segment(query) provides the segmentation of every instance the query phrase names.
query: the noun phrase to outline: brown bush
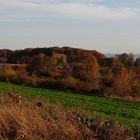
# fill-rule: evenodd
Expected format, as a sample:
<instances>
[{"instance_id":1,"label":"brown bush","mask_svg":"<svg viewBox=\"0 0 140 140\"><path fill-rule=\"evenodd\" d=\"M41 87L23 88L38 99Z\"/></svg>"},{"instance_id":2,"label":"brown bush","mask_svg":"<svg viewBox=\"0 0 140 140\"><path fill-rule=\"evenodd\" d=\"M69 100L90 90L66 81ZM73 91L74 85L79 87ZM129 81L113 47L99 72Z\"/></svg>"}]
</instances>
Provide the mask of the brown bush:
<instances>
[{"instance_id":1,"label":"brown bush","mask_svg":"<svg viewBox=\"0 0 140 140\"><path fill-rule=\"evenodd\" d=\"M71 77L66 77L68 78L63 78L59 80L58 79L58 83L60 87L61 88L67 90L65 89L70 90L74 90L76 86L77 80L75 78Z\"/></svg>"},{"instance_id":2,"label":"brown bush","mask_svg":"<svg viewBox=\"0 0 140 140\"><path fill-rule=\"evenodd\" d=\"M98 79L94 79L96 80L92 82L84 81L78 81L76 84L75 89L77 92L86 93L94 93L98 94L99 90L99 80Z\"/></svg>"},{"instance_id":3,"label":"brown bush","mask_svg":"<svg viewBox=\"0 0 140 140\"><path fill-rule=\"evenodd\" d=\"M15 70L14 70L9 66L4 65L0 66L0 79L3 81L12 80L13 78L16 74Z\"/></svg>"}]
</instances>

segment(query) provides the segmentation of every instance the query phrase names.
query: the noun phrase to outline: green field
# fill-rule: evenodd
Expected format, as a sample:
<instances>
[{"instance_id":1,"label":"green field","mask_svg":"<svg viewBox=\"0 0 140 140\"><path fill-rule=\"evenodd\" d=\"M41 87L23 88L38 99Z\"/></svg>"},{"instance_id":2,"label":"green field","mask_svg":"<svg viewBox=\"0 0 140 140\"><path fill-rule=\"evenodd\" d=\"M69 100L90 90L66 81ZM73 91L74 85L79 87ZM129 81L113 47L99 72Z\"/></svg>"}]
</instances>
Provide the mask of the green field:
<instances>
[{"instance_id":1,"label":"green field","mask_svg":"<svg viewBox=\"0 0 140 140\"><path fill-rule=\"evenodd\" d=\"M44 98L52 102L56 102L59 103L59 102L68 107L78 109L76 110L80 112L80 107L82 110L86 110L86 111L91 113L91 115L95 116L95 115L106 118L110 118L119 122L127 126L131 126L136 125L139 127L140 127L140 103L131 102L127 101L123 101L119 100L109 99L91 96L79 95L75 94L77 93L69 92L65 92L61 91L44 89L34 88L24 86L14 85L10 85L10 90L12 89L14 92L22 94L27 97L31 97L29 96L35 97ZM9 89L9 87L7 83L0 82L0 91L3 93Z\"/></svg>"}]
</instances>

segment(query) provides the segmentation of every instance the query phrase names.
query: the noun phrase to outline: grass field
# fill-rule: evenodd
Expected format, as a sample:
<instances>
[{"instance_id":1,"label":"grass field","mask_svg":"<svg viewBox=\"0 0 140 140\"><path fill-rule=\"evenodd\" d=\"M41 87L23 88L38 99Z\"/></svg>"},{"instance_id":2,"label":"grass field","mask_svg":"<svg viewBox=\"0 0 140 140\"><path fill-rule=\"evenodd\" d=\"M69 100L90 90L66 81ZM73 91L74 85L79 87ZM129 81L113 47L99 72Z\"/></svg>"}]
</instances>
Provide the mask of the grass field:
<instances>
[{"instance_id":1,"label":"grass field","mask_svg":"<svg viewBox=\"0 0 140 140\"><path fill-rule=\"evenodd\" d=\"M136 126L140 127L140 103L131 102L127 101L123 101L119 100L109 99L97 97L92 96L78 95L72 92L66 92L54 90L42 89L29 87L16 85L10 85L10 89L12 89L14 92L22 94L27 97L31 97L29 96L35 97L44 98L52 102L56 102L59 103L59 102L68 107L77 109L78 112L80 112L80 107L83 111L84 110L91 113L91 115L96 115L101 117L110 118L119 122L125 125L126 126L133 126L138 125ZM4 93L6 91L9 89L9 87L7 83L0 82L0 91Z\"/></svg>"}]
</instances>

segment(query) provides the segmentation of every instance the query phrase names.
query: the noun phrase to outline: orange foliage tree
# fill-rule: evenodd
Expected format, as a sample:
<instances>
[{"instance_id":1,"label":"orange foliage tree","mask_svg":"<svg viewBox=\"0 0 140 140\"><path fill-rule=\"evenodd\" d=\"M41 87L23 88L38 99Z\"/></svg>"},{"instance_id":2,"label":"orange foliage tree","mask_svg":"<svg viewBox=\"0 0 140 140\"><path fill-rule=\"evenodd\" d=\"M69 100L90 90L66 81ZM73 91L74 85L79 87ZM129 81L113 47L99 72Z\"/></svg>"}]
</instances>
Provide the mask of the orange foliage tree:
<instances>
[{"instance_id":1,"label":"orange foliage tree","mask_svg":"<svg viewBox=\"0 0 140 140\"><path fill-rule=\"evenodd\" d=\"M31 71L31 72L36 74L39 75L54 76L58 74L58 71L56 67L57 61L58 60L54 57L48 57L44 54L40 54L36 56L32 59L32 60L28 67L28 70Z\"/></svg>"},{"instance_id":2,"label":"orange foliage tree","mask_svg":"<svg viewBox=\"0 0 140 140\"><path fill-rule=\"evenodd\" d=\"M114 83L113 88L114 92L118 94L118 95L122 97L129 96L134 94L135 90L134 90L137 84L136 75L134 71L132 70L128 70L125 68L123 68L120 74L118 74L114 80Z\"/></svg>"},{"instance_id":3,"label":"orange foliage tree","mask_svg":"<svg viewBox=\"0 0 140 140\"><path fill-rule=\"evenodd\" d=\"M94 80L98 77L99 71L100 68L97 60L95 56L91 55L90 55L87 57L82 61L78 63L74 63L73 66L73 73L75 77L81 80L85 80L90 82Z\"/></svg>"},{"instance_id":4,"label":"orange foliage tree","mask_svg":"<svg viewBox=\"0 0 140 140\"><path fill-rule=\"evenodd\" d=\"M85 76L88 81L91 81L98 77L99 71L100 68L98 63L96 57L92 55L89 55L87 59L84 61L85 65L84 64L85 68L84 66L85 72Z\"/></svg>"}]
</instances>

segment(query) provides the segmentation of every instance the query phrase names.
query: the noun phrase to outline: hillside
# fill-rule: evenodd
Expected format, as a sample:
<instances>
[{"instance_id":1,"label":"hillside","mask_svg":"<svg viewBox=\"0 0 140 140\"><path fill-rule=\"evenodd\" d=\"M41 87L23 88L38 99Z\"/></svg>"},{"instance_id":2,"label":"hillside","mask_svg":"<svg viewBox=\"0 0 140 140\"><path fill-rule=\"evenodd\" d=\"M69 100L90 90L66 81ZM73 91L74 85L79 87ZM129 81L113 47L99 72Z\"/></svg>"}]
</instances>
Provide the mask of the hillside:
<instances>
[{"instance_id":1,"label":"hillside","mask_svg":"<svg viewBox=\"0 0 140 140\"><path fill-rule=\"evenodd\" d=\"M139 124L140 104L132 102L123 101L101 98L97 97L93 97L82 95L77 95L71 92L68 93L59 91L43 89L38 89L29 87L14 85L9 85L6 83L0 83L0 139L16 140L20 140L24 139L29 140L40 139L44 140L48 139L57 140L66 140L64 139L73 140L81 139L96 140L105 140L103 139L112 140L126 140L135 138L139 140L139 132L140 128Z\"/></svg>"},{"instance_id":2,"label":"hillside","mask_svg":"<svg viewBox=\"0 0 140 140\"><path fill-rule=\"evenodd\" d=\"M87 139L92 140L94 139L94 135L92 131L88 128L79 122L78 121L75 114L74 114L69 110L60 105L57 105L50 103L47 101L43 102L41 99L41 103L36 99L30 99L30 102L23 99L20 105L17 101L18 101L17 95L16 97L13 93L13 95L9 96L7 94L4 96L0 95L0 140L47 140L45 139L54 140L68 140Z\"/></svg>"},{"instance_id":3,"label":"hillside","mask_svg":"<svg viewBox=\"0 0 140 140\"><path fill-rule=\"evenodd\" d=\"M76 111L77 114L80 114L90 116L99 116L102 118L112 119L117 121L122 124L126 127L131 127L133 126L140 127L140 119L139 121L140 115L140 104L138 103L126 101L110 99L97 97L94 96L78 95L73 92L64 92L56 90L52 90L35 88L28 87L24 86L14 85L10 85L10 88L9 85L6 83L2 83L1 81L0 86L0 91L5 93L9 89L11 89L13 92L22 94L23 95L26 97L31 97L47 99L49 101L55 103L62 103L63 105Z\"/></svg>"}]
</instances>

